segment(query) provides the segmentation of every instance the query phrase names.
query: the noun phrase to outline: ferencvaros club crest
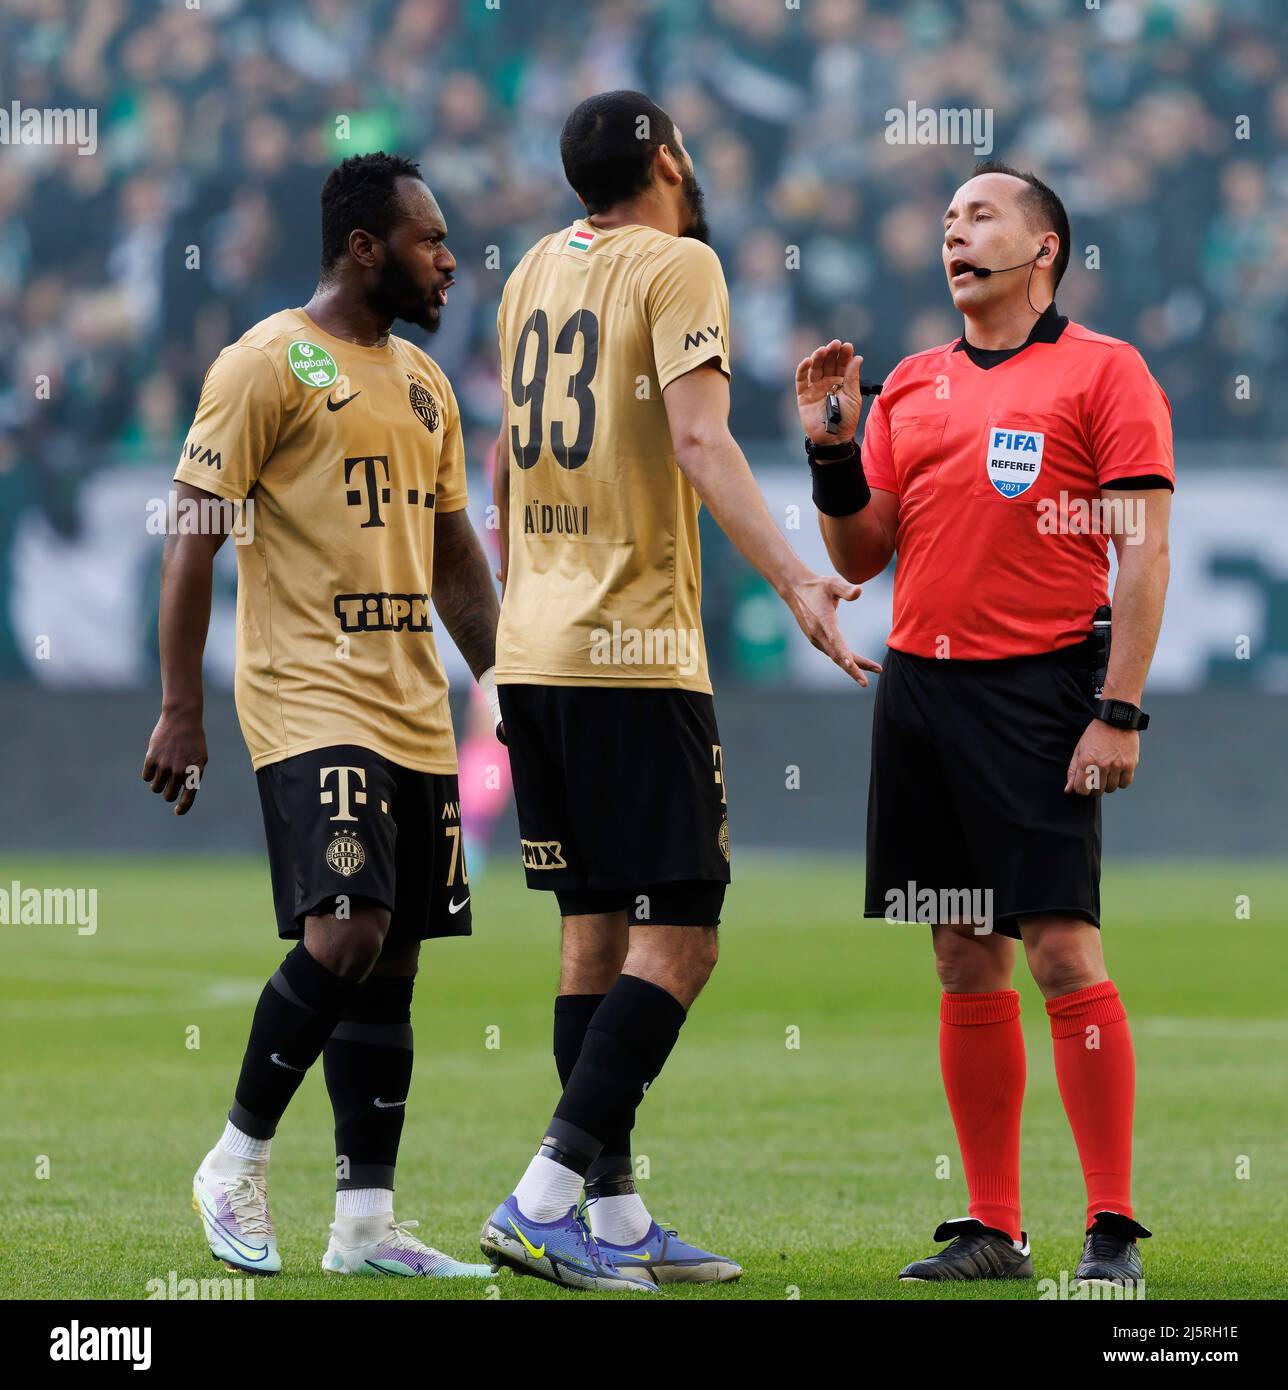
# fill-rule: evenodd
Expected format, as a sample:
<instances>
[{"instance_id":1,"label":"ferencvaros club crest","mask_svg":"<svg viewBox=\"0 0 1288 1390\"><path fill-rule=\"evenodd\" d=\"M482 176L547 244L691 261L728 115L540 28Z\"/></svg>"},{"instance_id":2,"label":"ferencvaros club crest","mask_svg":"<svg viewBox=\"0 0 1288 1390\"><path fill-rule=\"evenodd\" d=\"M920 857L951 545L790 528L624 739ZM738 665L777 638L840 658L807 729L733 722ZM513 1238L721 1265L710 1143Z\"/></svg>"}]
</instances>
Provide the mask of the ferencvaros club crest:
<instances>
[{"instance_id":1,"label":"ferencvaros club crest","mask_svg":"<svg viewBox=\"0 0 1288 1390\"><path fill-rule=\"evenodd\" d=\"M328 868L344 877L348 877L361 870L365 863L366 855L361 842L352 834L337 832L328 845L325 852L325 860Z\"/></svg>"},{"instance_id":2,"label":"ferencvaros club crest","mask_svg":"<svg viewBox=\"0 0 1288 1390\"><path fill-rule=\"evenodd\" d=\"M431 434L438 428L440 418L438 405L432 394L425 385L408 373L409 384L409 398L412 409Z\"/></svg>"}]
</instances>

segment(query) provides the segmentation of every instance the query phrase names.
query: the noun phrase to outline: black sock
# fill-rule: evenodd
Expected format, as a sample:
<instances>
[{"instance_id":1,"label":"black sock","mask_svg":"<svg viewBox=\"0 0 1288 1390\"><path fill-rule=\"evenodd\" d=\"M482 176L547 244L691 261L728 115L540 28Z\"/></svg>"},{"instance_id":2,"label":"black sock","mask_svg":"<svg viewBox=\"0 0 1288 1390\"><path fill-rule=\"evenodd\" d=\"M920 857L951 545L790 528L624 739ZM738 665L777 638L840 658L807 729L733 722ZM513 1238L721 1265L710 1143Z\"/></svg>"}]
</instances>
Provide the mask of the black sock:
<instances>
[{"instance_id":1,"label":"black sock","mask_svg":"<svg viewBox=\"0 0 1288 1390\"><path fill-rule=\"evenodd\" d=\"M637 977L621 975L606 995L587 1026L581 1050L548 1129L542 1152L585 1174L605 1150L607 1138L630 1134L644 1089L658 1076L676 1041L686 1015L678 1001L663 988Z\"/></svg>"},{"instance_id":2,"label":"black sock","mask_svg":"<svg viewBox=\"0 0 1288 1390\"><path fill-rule=\"evenodd\" d=\"M337 1190L352 1188L392 1188L413 1065L411 1010L414 977L371 977L355 990L323 1051L324 1075L334 1111L337 1164Z\"/></svg>"},{"instance_id":3,"label":"black sock","mask_svg":"<svg viewBox=\"0 0 1288 1390\"><path fill-rule=\"evenodd\" d=\"M558 995L554 1010L554 1055L562 1087L566 1087L582 1048L588 1025L606 995L600 994ZM633 1191L630 1132L626 1131L607 1135L602 1152L585 1173L588 1195L619 1195Z\"/></svg>"},{"instance_id":4,"label":"black sock","mask_svg":"<svg viewBox=\"0 0 1288 1390\"><path fill-rule=\"evenodd\" d=\"M300 940L264 988L256 1008L229 1119L241 1131L260 1140L270 1138L308 1069L316 1060L336 1024L355 985L333 974L313 959Z\"/></svg>"}]
</instances>

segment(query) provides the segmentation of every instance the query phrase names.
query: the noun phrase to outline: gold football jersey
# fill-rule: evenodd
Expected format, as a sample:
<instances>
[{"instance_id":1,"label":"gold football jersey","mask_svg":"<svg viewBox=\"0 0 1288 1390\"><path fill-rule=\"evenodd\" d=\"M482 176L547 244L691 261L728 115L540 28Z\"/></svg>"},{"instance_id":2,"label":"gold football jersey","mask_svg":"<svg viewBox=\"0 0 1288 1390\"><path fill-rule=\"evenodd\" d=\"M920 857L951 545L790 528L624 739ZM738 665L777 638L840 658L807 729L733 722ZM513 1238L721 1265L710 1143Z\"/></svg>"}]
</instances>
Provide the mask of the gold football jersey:
<instances>
[{"instance_id":1,"label":"gold football jersey","mask_svg":"<svg viewBox=\"0 0 1288 1390\"><path fill-rule=\"evenodd\" d=\"M413 344L392 335L381 348L356 345L326 334L299 308L263 320L221 353L209 370L175 478L231 501L249 499L245 543L238 543L236 699L241 725L255 768L331 744L357 744L416 771L452 774L457 764L444 674L436 649L430 609L435 511L463 509L467 500L461 421L452 389L438 366Z\"/></svg>"},{"instance_id":2,"label":"gold football jersey","mask_svg":"<svg viewBox=\"0 0 1288 1390\"><path fill-rule=\"evenodd\" d=\"M497 643L497 681L504 683L666 687L711 692L700 614L699 499L676 465L662 391L672 380L711 360L728 374L728 295L718 256L705 244L636 224L603 231L583 220L536 243L508 278L497 318L510 440L508 570Z\"/></svg>"}]
</instances>

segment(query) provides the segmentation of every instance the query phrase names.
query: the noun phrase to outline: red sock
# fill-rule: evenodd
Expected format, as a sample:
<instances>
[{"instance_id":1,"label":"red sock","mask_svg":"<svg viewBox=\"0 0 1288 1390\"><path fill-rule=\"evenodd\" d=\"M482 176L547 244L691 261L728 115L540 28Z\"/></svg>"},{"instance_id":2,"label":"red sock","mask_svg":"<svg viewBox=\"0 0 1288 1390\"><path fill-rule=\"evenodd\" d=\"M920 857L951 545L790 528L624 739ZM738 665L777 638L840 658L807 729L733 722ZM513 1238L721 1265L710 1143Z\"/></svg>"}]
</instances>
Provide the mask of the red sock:
<instances>
[{"instance_id":1,"label":"red sock","mask_svg":"<svg viewBox=\"0 0 1288 1390\"><path fill-rule=\"evenodd\" d=\"M1135 1077L1134 1052L1126 1014L1113 982L1108 980L1045 1002L1052 1028L1056 1077L1083 1168L1088 1200L1088 1227L1097 1212L1110 1210L1131 1218L1130 1178Z\"/></svg>"},{"instance_id":2,"label":"red sock","mask_svg":"<svg viewBox=\"0 0 1288 1390\"><path fill-rule=\"evenodd\" d=\"M941 1004L940 1055L944 1085L958 1138L968 1187L970 1216L995 1229L1006 1231L1015 1241L1021 1238L1019 1188L1020 1121L1026 1072L1018 993L1012 989L981 993L943 993Z\"/></svg>"}]
</instances>

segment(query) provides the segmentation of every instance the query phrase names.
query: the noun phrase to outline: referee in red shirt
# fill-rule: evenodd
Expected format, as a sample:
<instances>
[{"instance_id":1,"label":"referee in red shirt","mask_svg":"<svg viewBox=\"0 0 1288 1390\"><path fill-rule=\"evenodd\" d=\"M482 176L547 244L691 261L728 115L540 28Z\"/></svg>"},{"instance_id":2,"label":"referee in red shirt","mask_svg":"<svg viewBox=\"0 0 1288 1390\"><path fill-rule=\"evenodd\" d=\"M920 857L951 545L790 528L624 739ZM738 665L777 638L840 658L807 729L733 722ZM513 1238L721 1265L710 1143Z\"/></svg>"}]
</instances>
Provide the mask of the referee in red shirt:
<instances>
[{"instance_id":1,"label":"referee in red shirt","mask_svg":"<svg viewBox=\"0 0 1288 1390\"><path fill-rule=\"evenodd\" d=\"M942 257L951 298L965 320L962 338L906 358L889 374L866 422L861 454L854 441L861 405L859 365L851 344L834 341L798 365L796 383L823 537L838 572L856 584L880 573L897 553L891 649L876 694L868 817L866 916L930 923L941 995L940 1065L967 1176L970 1217L941 1223L934 1236L949 1245L901 1271L907 1280L1031 1278L1032 1264L1020 1208L1019 1143L1025 1064L1018 995L1011 985L1017 940L1047 1004L1060 1092L1076 1142L1087 1189L1086 1240L1076 1279L1134 1286L1142 1277L1130 1184L1135 1067L1125 1009L1105 969L1100 933L1101 794L1130 786L1139 760L1142 691L1159 632L1169 571L1167 533L1174 473L1169 404L1135 348L1060 317L1053 299L1070 254L1069 220L1057 195L1036 177L990 161L958 189L944 215ZM1106 628L1110 540L1119 557L1110 636Z\"/></svg>"}]
</instances>

